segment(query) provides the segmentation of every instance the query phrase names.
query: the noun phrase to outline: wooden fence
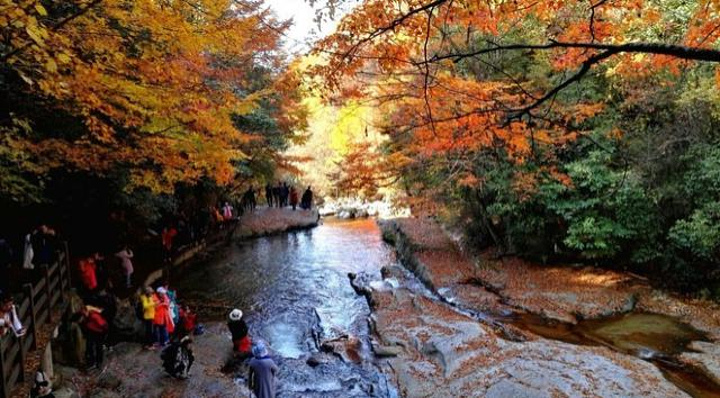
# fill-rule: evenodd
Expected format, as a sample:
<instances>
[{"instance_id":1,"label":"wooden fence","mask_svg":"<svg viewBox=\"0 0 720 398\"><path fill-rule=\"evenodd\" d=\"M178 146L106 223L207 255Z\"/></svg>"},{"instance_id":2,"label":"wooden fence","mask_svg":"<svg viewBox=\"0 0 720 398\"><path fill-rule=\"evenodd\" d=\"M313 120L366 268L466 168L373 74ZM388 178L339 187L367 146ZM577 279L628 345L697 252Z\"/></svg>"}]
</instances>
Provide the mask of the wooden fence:
<instances>
[{"instance_id":1,"label":"wooden fence","mask_svg":"<svg viewBox=\"0 0 720 398\"><path fill-rule=\"evenodd\" d=\"M39 340L40 328L44 325L53 321L52 316L53 310L63 304L64 294L70 287L70 269L67 243L64 243L63 251L59 253L58 260L50 266L46 265L39 267L40 275L40 280L34 284L24 284L22 299L16 304L19 318L27 331L25 335L19 338L10 333L0 339L0 398L9 398L13 388L17 383L25 381L25 364L28 353L39 348Z\"/></svg>"}]
</instances>

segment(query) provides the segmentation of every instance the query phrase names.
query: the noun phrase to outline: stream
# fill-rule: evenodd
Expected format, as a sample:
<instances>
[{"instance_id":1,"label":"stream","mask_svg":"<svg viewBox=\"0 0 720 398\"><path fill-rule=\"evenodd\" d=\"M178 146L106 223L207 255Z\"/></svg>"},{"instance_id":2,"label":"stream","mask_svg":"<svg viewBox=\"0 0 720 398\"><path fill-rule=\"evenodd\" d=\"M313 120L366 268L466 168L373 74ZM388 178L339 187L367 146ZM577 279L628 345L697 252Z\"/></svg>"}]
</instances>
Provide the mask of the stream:
<instances>
[{"instance_id":1,"label":"stream","mask_svg":"<svg viewBox=\"0 0 720 398\"><path fill-rule=\"evenodd\" d=\"M373 358L367 321L370 311L365 298L355 293L347 275L361 273L380 281L382 267L397 263L393 248L384 243L373 219L346 221L329 219L315 229L233 243L178 275L175 286L184 298L197 305L207 320L224 321L225 314L235 307L244 310L253 338L261 338L268 343L280 367L278 397L366 397L396 397L398 393L386 377L383 362ZM682 365L675 359L691 341L706 339L704 334L672 318L656 314L634 313L597 320L582 321L576 325L553 322L531 314L512 313L508 314L471 314L480 321L511 324L545 338L583 345L601 345L650 361L660 368L666 378L695 398L718 397L719 386L703 374ZM326 341L351 341L345 356L322 353ZM429 292L409 274L404 286L452 306L450 302Z\"/></svg>"},{"instance_id":2,"label":"stream","mask_svg":"<svg viewBox=\"0 0 720 398\"><path fill-rule=\"evenodd\" d=\"M278 391L279 397L363 397L367 396L390 397L397 396L372 356L369 341L368 318L370 311L365 298L356 294L348 280L348 272L365 272L380 279L380 268L396 262L393 249L382 241L374 220L340 221L327 220L315 229L237 242L194 265L178 276L175 286L184 298L197 305L206 319L224 321L225 314L234 306L243 310L253 338L261 338L268 343L280 368ZM322 342L345 337L357 337L357 343L348 354L354 360L346 361L337 356L320 354ZM305 362L312 357L320 357L321 365L311 367Z\"/></svg>"}]
</instances>

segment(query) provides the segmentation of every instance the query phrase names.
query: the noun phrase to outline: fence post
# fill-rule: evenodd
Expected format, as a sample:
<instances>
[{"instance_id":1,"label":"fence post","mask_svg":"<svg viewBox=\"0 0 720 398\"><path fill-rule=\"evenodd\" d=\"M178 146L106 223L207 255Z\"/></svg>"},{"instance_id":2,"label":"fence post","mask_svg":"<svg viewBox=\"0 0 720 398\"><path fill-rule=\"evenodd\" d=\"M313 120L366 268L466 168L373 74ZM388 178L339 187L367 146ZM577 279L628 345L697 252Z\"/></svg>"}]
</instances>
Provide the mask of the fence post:
<instances>
[{"instance_id":1,"label":"fence post","mask_svg":"<svg viewBox=\"0 0 720 398\"><path fill-rule=\"evenodd\" d=\"M48 314L47 317L47 323L52 323L52 307L51 303L52 293L50 285L51 280L50 279L49 271L49 267L46 263L41 266L43 273L43 277L45 280L45 292L47 299L46 301Z\"/></svg>"},{"instance_id":2,"label":"fence post","mask_svg":"<svg viewBox=\"0 0 720 398\"><path fill-rule=\"evenodd\" d=\"M18 345L19 351L18 350L19 358L19 367L20 369L18 375L18 382L25 382L25 364L26 356L24 350L24 343L23 341L24 337L16 337L15 340Z\"/></svg>"},{"instance_id":3,"label":"fence post","mask_svg":"<svg viewBox=\"0 0 720 398\"><path fill-rule=\"evenodd\" d=\"M28 327L28 332L32 332L33 340L31 347L33 350L37 349L37 337L36 312L33 294L33 287L30 283L23 285L23 289L27 295L29 300L29 309L31 317L31 326Z\"/></svg>"},{"instance_id":4,"label":"fence post","mask_svg":"<svg viewBox=\"0 0 720 398\"><path fill-rule=\"evenodd\" d=\"M6 367L4 355L4 339L0 339L0 398L9 398L10 390L5 377L5 373Z\"/></svg>"},{"instance_id":5,"label":"fence post","mask_svg":"<svg viewBox=\"0 0 720 398\"><path fill-rule=\"evenodd\" d=\"M72 270L70 260L69 251L69 247L67 241L63 242L65 253L65 260L66 272L67 282L68 288L71 288L71 274Z\"/></svg>"}]
</instances>

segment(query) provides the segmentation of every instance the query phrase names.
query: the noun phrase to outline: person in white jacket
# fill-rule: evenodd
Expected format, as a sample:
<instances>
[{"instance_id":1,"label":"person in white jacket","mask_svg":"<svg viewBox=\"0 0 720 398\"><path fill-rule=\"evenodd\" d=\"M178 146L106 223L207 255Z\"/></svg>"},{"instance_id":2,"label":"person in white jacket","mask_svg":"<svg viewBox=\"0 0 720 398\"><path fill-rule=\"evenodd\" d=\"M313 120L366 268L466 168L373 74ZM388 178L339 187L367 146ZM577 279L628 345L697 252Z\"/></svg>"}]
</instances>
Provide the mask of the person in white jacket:
<instances>
[{"instance_id":1,"label":"person in white jacket","mask_svg":"<svg viewBox=\"0 0 720 398\"><path fill-rule=\"evenodd\" d=\"M0 336L3 336L7 334L11 329L17 338L25 334L25 329L20 321L12 296L6 294L0 291Z\"/></svg>"}]
</instances>

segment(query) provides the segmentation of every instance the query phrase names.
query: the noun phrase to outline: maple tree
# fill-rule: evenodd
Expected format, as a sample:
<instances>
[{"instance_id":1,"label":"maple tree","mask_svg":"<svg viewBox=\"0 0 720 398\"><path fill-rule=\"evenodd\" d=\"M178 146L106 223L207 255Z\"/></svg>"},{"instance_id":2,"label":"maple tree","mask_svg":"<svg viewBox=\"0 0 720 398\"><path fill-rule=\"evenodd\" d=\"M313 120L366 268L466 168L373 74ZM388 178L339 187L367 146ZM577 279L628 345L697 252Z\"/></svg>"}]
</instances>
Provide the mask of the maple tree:
<instances>
[{"instance_id":1,"label":"maple tree","mask_svg":"<svg viewBox=\"0 0 720 398\"><path fill-rule=\"evenodd\" d=\"M231 183L236 174L234 162L252 156L242 150L244 145L267 138L255 131L242 131L232 116L250 114L263 106L279 123L273 127L289 133L293 123L301 123L302 116L295 117L293 86L282 79L254 88L257 67L263 67L269 75L280 75L284 57L279 48L282 33L289 23L277 21L261 2L237 0L141 1L115 1L81 0L58 2L26 0L3 0L0 4L0 60L3 65L2 143L2 191L21 198L19 191L28 191L52 169L73 170L106 177L123 169L127 183L124 189L148 188L155 192L171 192L175 184L208 178L222 185Z\"/></svg>"},{"instance_id":2,"label":"maple tree","mask_svg":"<svg viewBox=\"0 0 720 398\"><path fill-rule=\"evenodd\" d=\"M717 115L720 51L720 3L709 0L564 1L372 0L360 2L340 23L336 32L319 43L315 53L326 60L312 71L333 101L357 101L378 106L377 128L389 137L382 162L374 162L381 176L391 172L400 178L413 208L451 217L467 227L468 238L482 247L493 244L505 252L573 260L620 261L677 270L694 283L701 284L697 277L716 280L720 240L710 226L716 219L717 198L687 202L676 192L695 191L699 186L677 182L694 176L693 155L713 165ZM319 1L319 19L351 1Z\"/></svg>"},{"instance_id":3,"label":"maple tree","mask_svg":"<svg viewBox=\"0 0 720 398\"><path fill-rule=\"evenodd\" d=\"M502 140L520 157L527 156L534 141L545 142L561 139L587 118L597 114L603 105L590 99L572 104L562 102L561 92L588 74L596 65L603 64L608 70L625 76L644 75L662 70L678 71L690 61L720 62L716 43L720 35L720 5L712 1L692 2L684 20L669 12L678 6L670 1L537 1L488 2L444 0L374 1L364 2L343 19L336 32L319 44L318 53L328 54L328 64L316 69L330 87L350 96L375 95L378 84L385 89L376 98L398 108L387 128L396 131L411 131L421 150L441 152L456 148L474 148ZM521 70L508 68L508 60L548 67L553 76L539 80L528 74L528 67ZM356 84L349 87L344 79L348 74L361 78L369 75L375 84ZM329 7L343 2L329 1Z\"/></svg>"}]
</instances>

